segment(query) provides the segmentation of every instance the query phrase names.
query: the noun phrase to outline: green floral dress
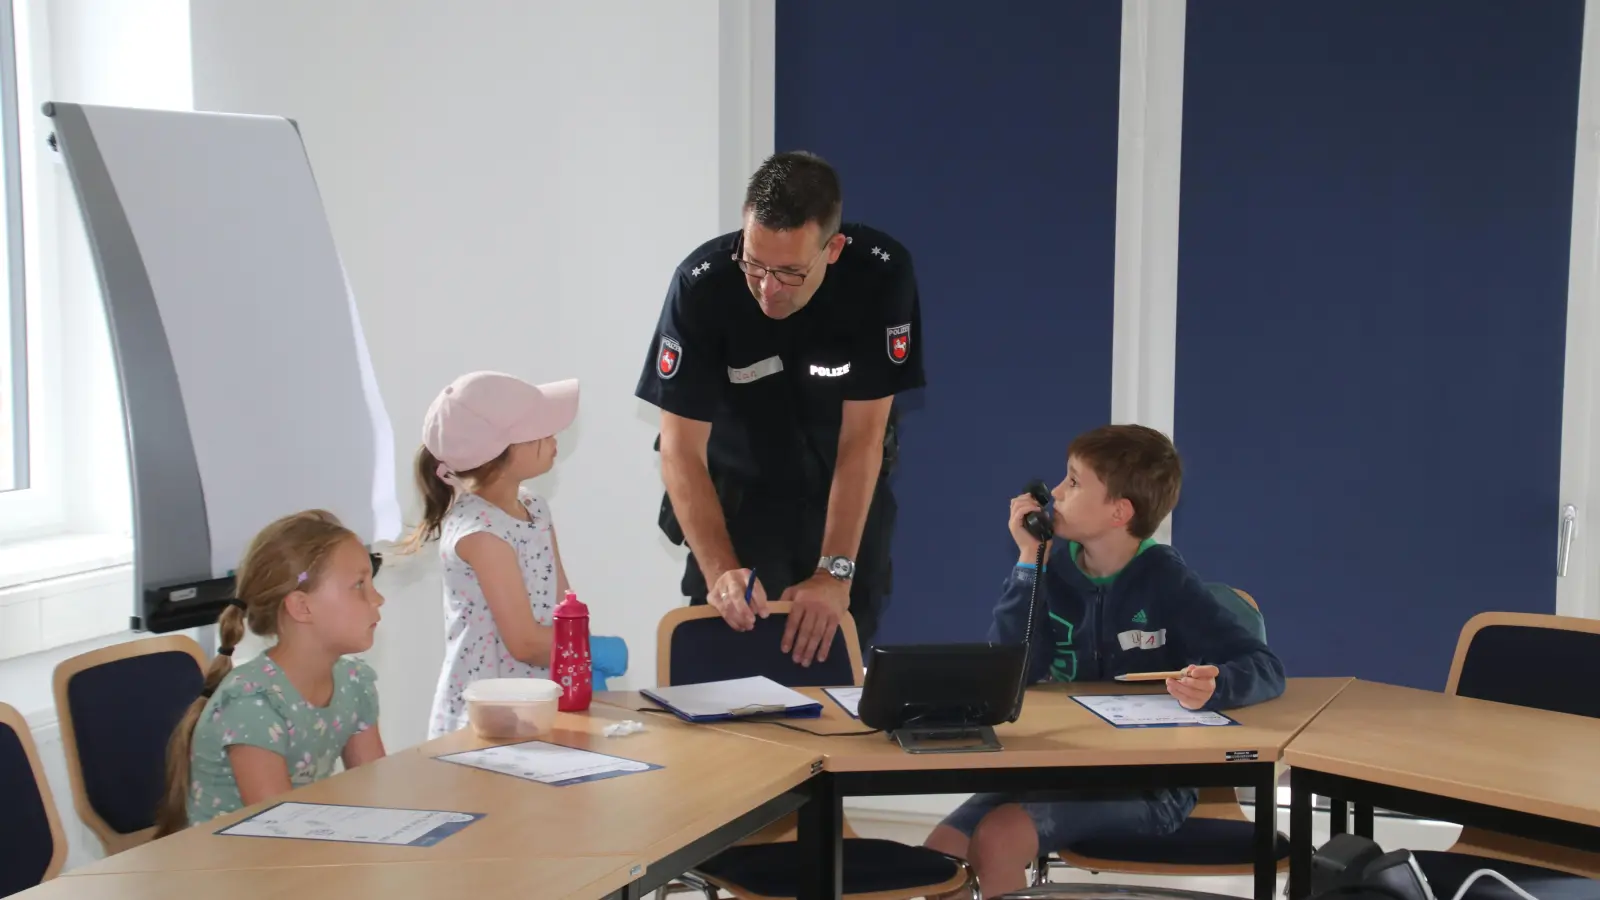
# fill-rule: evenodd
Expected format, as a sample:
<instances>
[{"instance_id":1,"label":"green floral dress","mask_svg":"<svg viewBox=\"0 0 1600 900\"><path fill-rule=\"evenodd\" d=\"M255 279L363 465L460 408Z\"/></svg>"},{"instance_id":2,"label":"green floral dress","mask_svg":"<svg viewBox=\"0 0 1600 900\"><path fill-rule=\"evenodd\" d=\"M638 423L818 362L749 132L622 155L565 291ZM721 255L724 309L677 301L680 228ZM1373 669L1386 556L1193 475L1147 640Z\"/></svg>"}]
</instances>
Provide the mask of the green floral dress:
<instances>
[{"instance_id":1,"label":"green floral dress","mask_svg":"<svg viewBox=\"0 0 1600 900\"><path fill-rule=\"evenodd\" d=\"M355 657L342 657L334 666L334 692L327 706L317 708L306 701L274 662L266 654L238 666L224 678L202 712L193 736L189 793L187 808L191 826L243 807L226 748L234 744L264 748L285 757L292 785L298 788L331 775L350 737L377 725L379 712L375 671Z\"/></svg>"}]
</instances>

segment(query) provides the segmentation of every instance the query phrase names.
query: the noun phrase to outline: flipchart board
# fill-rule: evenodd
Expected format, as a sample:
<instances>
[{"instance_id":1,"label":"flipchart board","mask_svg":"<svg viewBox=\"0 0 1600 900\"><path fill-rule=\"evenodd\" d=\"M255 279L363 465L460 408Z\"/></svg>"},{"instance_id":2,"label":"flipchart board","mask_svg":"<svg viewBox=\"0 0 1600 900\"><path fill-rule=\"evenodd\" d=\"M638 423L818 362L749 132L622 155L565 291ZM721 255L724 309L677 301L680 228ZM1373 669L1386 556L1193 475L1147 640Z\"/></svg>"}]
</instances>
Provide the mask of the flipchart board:
<instances>
[{"instance_id":1,"label":"flipchart board","mask_svg":"<svg viewBox=\"0 0 1600 900\"><path fill-rule=\"evenodd\" d=\"M83 215L106 306L125 410L133 491L136 576L139 588L133 627L163 632L212 622L232 590L231 575L251 538L272 519L316 507L333 512L366 543L397 538L402 524L395 484L393 431L377 386L356 308L297 126L285 118L52 103L45 106Z\"/></svg>"}]
</instances>

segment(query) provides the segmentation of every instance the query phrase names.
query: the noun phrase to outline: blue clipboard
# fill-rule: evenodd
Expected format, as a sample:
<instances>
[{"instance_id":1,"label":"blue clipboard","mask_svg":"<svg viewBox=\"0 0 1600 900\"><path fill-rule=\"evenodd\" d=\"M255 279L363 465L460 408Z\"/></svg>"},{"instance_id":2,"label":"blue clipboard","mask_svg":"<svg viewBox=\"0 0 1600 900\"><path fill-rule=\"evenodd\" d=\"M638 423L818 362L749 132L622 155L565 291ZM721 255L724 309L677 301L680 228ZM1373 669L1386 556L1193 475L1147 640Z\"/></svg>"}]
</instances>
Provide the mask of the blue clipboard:
<instances>
[{"instance_id":1,"label":"blue clipboard","mask_svg":"<svg viewBox=\"0 0 1600 900\"><path fill-rule=\"evenodd\" d=\"M699 724L735 720L749 717L774 715L791 718L820 718L824 707L819 701L787 706L754 704L729 708L718 712L688 711L678 706L654 689L642 689L641 694L686 722Z\"/></svg>"}]
</instances>

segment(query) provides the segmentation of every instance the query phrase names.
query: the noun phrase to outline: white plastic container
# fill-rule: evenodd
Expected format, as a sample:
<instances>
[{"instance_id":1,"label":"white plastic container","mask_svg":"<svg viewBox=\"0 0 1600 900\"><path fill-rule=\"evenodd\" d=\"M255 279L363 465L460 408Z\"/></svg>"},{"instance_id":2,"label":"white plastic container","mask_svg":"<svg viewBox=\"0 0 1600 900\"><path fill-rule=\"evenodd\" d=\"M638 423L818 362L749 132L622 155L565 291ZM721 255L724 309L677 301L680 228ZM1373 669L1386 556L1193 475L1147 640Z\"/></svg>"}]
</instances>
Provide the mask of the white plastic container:
<instances>
[{"instance_id":1,"label":"white plastic container","mask_svg":"<svg viewBox=\"0 0 1600 900\"><path fill-rule=\"evenodd\" d=\"M531 739L551 730L558 710L558 701L563 692L562 686L552 680L527 678L483 679L472 683L463 692L471 728L477 736L487 739Z\"/></svg>"}]
</instances>

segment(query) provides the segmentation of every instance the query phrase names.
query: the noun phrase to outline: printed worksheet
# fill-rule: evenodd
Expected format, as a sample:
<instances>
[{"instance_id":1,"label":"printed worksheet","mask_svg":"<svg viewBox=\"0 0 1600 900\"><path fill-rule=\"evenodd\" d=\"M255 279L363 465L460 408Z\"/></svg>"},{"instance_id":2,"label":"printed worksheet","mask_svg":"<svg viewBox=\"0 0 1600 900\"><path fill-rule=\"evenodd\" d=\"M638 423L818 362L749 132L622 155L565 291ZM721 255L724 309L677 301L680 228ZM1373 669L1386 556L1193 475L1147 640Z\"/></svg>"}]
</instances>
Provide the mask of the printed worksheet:
<instances>
[{"instance_id":1,"label":"printed worksheet","mask_svg":"<svg viewBox=\"0 0 1600 900\"><path fill-rule=\"evenodd\" d=\"M1229 726L1239 724L1217 712L1188 710L1182 707L1174 697L1164 694L1133 694L1129 695L1076 696L1074 700L1112 725L1122 728L1204 726Z\"/></svg>"},{"instance_id":2,"label":"printed worksheet","mask_svg":"<svg viewBox=\"0 0 1600 900\"><path fill-rule=\"evenodd\" d=\"M858 705L863 689L859 687L850 687L846 688L824 688L825 692L853 717L859 719Z\"/></svg>"},{"instance_id":3,"label":"printed worksheet","mask_svg":"<svg viewBox=\"0 0 1600 900\"><path fill-rule=\"evenodd\" d=\"M440 760L482 769L554 786L566 786L653 770L661 768L657 765L570 748L541 741L500 746L440 756Z\"/></svg>"},{"instance_id":4,"label":"printed worksheet","mask_svg":"<svg viewBox=\"0 0 1600 900\"><path fill-rule=\"evenodd\" d=\"M224 835L382 844L424 847L434 845L482 818L483 814L442 811L400 809L284 802L270 808L217 833Z\"/></svg>"}]
</instances>

